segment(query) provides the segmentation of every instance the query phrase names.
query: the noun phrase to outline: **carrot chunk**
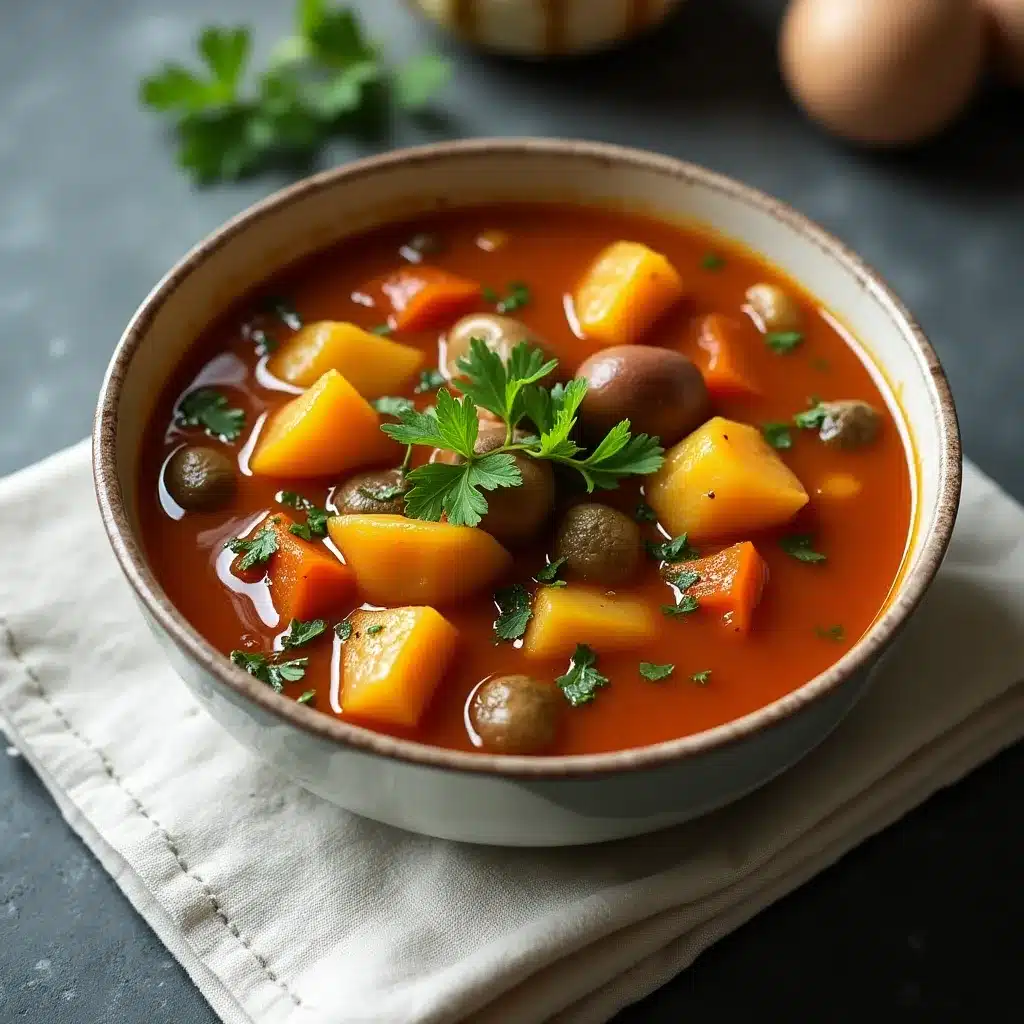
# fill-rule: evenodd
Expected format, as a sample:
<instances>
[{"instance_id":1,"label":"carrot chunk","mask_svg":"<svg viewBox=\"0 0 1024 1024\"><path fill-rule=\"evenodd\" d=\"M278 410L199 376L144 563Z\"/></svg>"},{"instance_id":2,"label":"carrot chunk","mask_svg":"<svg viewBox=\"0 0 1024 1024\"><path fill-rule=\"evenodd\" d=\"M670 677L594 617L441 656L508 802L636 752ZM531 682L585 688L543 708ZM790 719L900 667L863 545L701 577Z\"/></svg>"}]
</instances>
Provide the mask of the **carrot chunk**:
<instances>
[{"instance_id":1,"label":"carrot chunk","mask_svg":"<svg viewBox=\"0 0 1024 1024\"><path fill-rule=\"evenodd\" d=\"M324 545L307 542L289 531L294 521L284 513L275 513L265 518L253 532L252 537L267 527L274 532L277 547L267 562L245 570L239 569L241 554L232 563L231 571L240 578L250 581L267 576L273 603L283 623L292 618L304 620L331 616L353 597L355 590L355 577L351 569L340 561Z\"/></svg>"},{"instance_id":2,"label":"carrot chunk","mask_svg":"<svg viewBox=\"0 0 1024 1024\"><path fill-rule=\"evenodd\" d=\"M740 337L740 325L722 314L713 314L703 318L699 326L696 361L703 374L709 392L713 398L724 398L760 395L760 391L746 365Z\"/></svg>"},{"instance_id":3,"label":"carrot chunk","mask_svg":"<svg viewBox=\"0 0 1024 1024\"><path fill-rule=\"evenodd\" d=\"M355 612L349 620L353 631L343 647L341 701L343 712L379 722L411 728L419 722L455 652L458 636L457 630L432 607L401 607L392 609Z\"/></svg>"},{"instance_id":4,"label":"carrot chunk","mask_svg":"<svg viewBox=\"0 0 1024 1024\"><path fill-rule=\"evenodd\" d=\"M423 330L442 326L472 309L480 299L480 287L478 283L431 266L416 266L398 270L369 288L369 294L380 293L390 307L393 326L399 330Z\"/></svg>"},{"instance_id":5,"label":"carrot chunk","mask_svg":"<svg viewBox=\"0 0 1024 1024\"><path fill-rule=\"evenodd\" d=\"M768 577L768 568L752 543L747 541L735 544L707 557L684 562L666 563L661 570L662 575L668 582L686 581L686 574L697 574L697 581L684 588L685 593L696 598L701 606L725 617L727 622L739 631L746 632L750 628L754 610L759 602Z\"/></svg>"}]
</instances>

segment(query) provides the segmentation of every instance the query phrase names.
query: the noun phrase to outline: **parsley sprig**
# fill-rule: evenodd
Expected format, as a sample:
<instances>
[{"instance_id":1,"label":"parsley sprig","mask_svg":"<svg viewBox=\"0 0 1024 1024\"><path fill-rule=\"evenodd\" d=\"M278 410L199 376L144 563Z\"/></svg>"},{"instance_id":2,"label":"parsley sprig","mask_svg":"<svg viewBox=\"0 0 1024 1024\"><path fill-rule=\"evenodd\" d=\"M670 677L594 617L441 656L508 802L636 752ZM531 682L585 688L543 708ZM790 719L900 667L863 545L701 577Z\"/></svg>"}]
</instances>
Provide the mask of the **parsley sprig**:
<instances>
[{"instance_id":1,"label":"parsley sprig","mask_svg":"<svg viewBox=\"0 0 1024 1024\"><path fill-rule=\"evenodd\" d=\"M235 538L229 541L226 546L234 553L240 555L236 567L238 571L246 571L259 564L266 564L279 548L279 543L277 534L272 524L268 522L250 538Z\"/></svg>"},{"instance_id":2,"label":"parsley sprig","mask_svg":"<svg viewBox=\"0 0 1024 1024\"><path fill-rule=\"evenodd\" d=\"M306 513L306 523L294 523L290 525L289 532L307 541L327 535L327 521L330 517L330 513L325 509L316 505L308 499L298 493L288 490L279 492L277 499L280 503Z\"/></svg>"},{"instance_id":3,"label":"parsley sprig","mask_svg":"<svg viewBox=\"0 0 1024 1024\"><path fill-rule=\"evenodd\" d=\"M279 694L283 691L284 683L297 681L303 679L309 659L304 657L283 661L276 656L269 657L265 654L236 650L230 651L230 660L256 678L270 686Z\"/></svg>"},{"instance_id":4,"label":"parsley sprig","mask_svg":"<svg viewBox=\"0 0 1024 1024\"><path fill-rule=\"evenodd\" d=\"M554 680L570 704L575 707L593 700L598 689L609 685L609 679L596 669L597 655L587 644L577 644L568 671Z\"/></svg>"},{"instance_id":5,"label":"parsley sprig","mask_svg":"<svg viewBox=\"0 0 1024 1024\"><path fill-rule=\"evenodd\" d=\"M228 399L216 389L203 387L190 392L181 399L176 410L175 418L181 426L192 427L202 427L209 436L218 438L226 442L238 440L245 422L244 410L229 406Z\"/></svg>"},{"instance_id":6,"label":"parsley sprig","mask_svg":"<svg viewBox=\"0 0 1024 1024\"><path fill-rule=\"evenodd\" d=\"M452 525L476 526L489 508L483 491L522 485L522 476L515 463L514 454L561 463L581 473L588 491L615 488L622 477L655 472L663 462L663 451L657 439L644 434L631 435L629 420L620 421L588 455L572 438L577 412L588 387L584 379L547 390L539 382L557 367L557 360L545 360L543 352L522 342L513 349L506 363L479 339L471 339L469 353L459 360L461 399L456 399L446 388L438 391L435 409L426 413L411 409L394 410L399 422L382 424L381 429L398 443L447 449L461 457L458 465L431 463L411 471L407 478L411 487L406 496L406 514L412 518L437 521L445 514ZM474 452L478 431L478 406L501 418L507 430L504 444L482 456ZM515 428L528 417L540 433L515 441Z\"/></svg>"}]
</instances>

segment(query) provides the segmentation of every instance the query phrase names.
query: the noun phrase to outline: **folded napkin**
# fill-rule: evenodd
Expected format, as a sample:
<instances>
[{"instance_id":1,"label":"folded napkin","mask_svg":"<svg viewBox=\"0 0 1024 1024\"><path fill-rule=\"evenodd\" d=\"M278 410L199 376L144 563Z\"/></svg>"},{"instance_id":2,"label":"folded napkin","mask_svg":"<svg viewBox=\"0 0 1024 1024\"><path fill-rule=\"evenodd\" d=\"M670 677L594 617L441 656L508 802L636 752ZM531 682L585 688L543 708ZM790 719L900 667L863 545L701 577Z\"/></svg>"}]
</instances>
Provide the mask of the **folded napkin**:
<instances>
[{"instance_id":1,"label":"folded napkin","mask_svg":"<svg viewBox=\"0 0 1024 1024\"><path fill-rule=\"evenodd\" d=\"M41 777L70 824L83 838L225 1021L300 1024L479 1022L600 1022L671 978L711 943L1024 733L1024 511L977 470L967 466L961 516L947 560L927 599L865 698L831 739L799 765L760 791L702 820L647 837L592 848L540 851L483 848L424 838L358 818L307 793L243 750L200 710L166 664L143 624L106 544L94 503L86 446L79 445L0 483L0 534L7 539L0 589L0 708L3 728Z\"/></svg>"}]
</instances>

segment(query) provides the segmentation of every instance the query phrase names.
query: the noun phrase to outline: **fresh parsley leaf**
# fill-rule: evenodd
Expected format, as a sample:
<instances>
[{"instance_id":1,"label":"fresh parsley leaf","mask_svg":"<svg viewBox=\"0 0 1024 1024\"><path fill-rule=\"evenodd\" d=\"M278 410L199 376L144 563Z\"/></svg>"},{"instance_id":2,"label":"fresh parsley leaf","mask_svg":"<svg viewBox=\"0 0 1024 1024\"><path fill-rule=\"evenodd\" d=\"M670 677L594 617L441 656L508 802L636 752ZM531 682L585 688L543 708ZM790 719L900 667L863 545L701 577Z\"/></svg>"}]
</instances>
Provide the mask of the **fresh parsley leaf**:
<instances>
[{"instance_id":1,"label":"fresh parsley leaf","mask_svg":"<svg viewBox=\"0 0 1024 1024\"><path fill-rule=\"evenodd\" d=\"M296 522L289 525L289 532L299 537L304 540L312 542L313 535L308 522L300 523Z\"/></svg>"},{"instance_id":2,"label":"fresh parsley leaf","mask_svg":"<svg viewBox=\"0 0 1024 1024\"><path fill-rule=\"evenodd\" d=\"M400 443L442 448L447 447L436 412L421 412L413 408L394 412L400 422L396 424L386 423L381 425L381 430L390 437ZM472 450L457 452L465 457L472 454Z\"/></svg>"},{"instance_id":3,"label":"fresh parsley leaf","mask_svg":"<svg viewBox=\"0 0 1024 1024\"><path fill-rule=\"evenodd\" d=\"M535 578L538 582L552 586L566 586L565 581L560 580L558 576L560 569L567 559L563 557L554 560L544 566L536 573Z\"/></svg>"},{"instance_id":4,"label":"fresh parsley leaf","mask_svg":"<svg viewBox=\"0 0 1024 1024\"><path fill-rule=\"evenodd\" d=\"M659 664L648 662L640 662L639 667L639 673L645 679L652 681L659 681L669 677L674 671L675 666L672 664Z\"/></svg>"},{"instance_id":5,"label":"fresh parsley leaf","mask_svg":"<svg viewBox=\"0 0 1024 1024\"><path fill-rule=\"evenodd\" d=\"M283 682L294 682L300 680L304 677L309 658L302 657L288 661L271 663L268 667L270 678L270 683L279 693L283 686Z\"/></svg>"},{"instance_id":6,"label":"fresh parsley leaf","mask_svg":"<svg viewBox=\"0 0 1024 1024\"><path fill-rule=\"evenodd\" d=\"M563 675L558 677L555 681L571 705L576 707L593 700L597 690L609 684L609 680L596 669L597 655L588 645L578 644L571 660L569 670Z\"/></svg>"},{"instance_id":7,"label":"fresh parsley leaf","mask_svg":"<svg viewBox=\"0 0 1024 1024\"><path fill-rule=\"evenodd\" d=\"M412 518L438 522L443 512L453 525L477 526L487 509L487 502L480 489L492 490L498 487L520 486L523 478L510 453L491 453L472 461L467 461L454 466L441 463L428 464L412 470L406 478L411 486L405 497L406 514Z\"/></svg>"},{"instance_id":8,"label":"fresh parsley leaf","mask_svg":"<svg viewBox=\"0 0 1024 1024\"><path fill-rule=\"evenodd\" d=\"M803 342L804 336L800 331L789 331L785 332L769 332L765 337L766 344L776 353L783 354L791 352Z\"/></svg>"},{"instance_id":9,"label":"fresh parsley leaf","mask_svg":"<svg viewBox=\"0 0 1024 1024\"><path fill-rule=\"evenodd\" d=\"M327 522L331 514L324 508L318 506L303 496L293 491L282 491L277 495L277 499L280 503L306 513L307 518L306 523L295 523L289 528L290 532L301 537L306 540L311 540L315 537L323 537L327 535Z\"/></svg>"},{"instance_id":10,"label":"fresh parsley leaf","mask_svg":"<svg viewBox=\"0 0 1024 1024\"><path fill-rule=\"evenodd\" d=\"M413 58L405 64L396 69L392 84L396 104L401 110L414 111L419 110L428 105L433 96L445 86L451 77L451 66L448 61L434 54L426 53Z\"/></svg>"},{"instance_id":11,"label":"fresh parsley leaf","mask_svg":"<svg viewBox=\"0 0 1024 1024\"><path fill-rule=\"evenodd\" d=\"M580 450L579 446L570 437L575 425L578 410L586 394L588 386L586 380L579 378L572 380L561 389L556 402L553 391L551 401L552 424L550 428L542 431L539 442L539 450L541 457L559 460L573 460Z\"/></svg>"},{"instance_id":12,"label":"fresh parsley leaf","mask_svg":"<svg viewBox=\"0 0 1024 1024\"><path fill-rule=\"evenodd\" d=\"M309 660L305 657L282 662L262 654L233 649L229 656L231 661L261 681L272 687L278 694L283 691L284 683L302 680Z\"/></svg>"},{"instance_id":13,"label":"fresh parsley leaf","mask_svg":"<svg viewBox=\"0 0 1024 1024\"><path fill-rule=\"evenodd\" d=\"M709 251L703 256L700 264L702 269L714 272L724 268L726 261L721 255L713 251Z\"/></svg>"},{"instance_id":14,"label":"fresh parsley leaf","mask_svg":"<svg viewBox=\"0 0 1024 1024\"><path fill-rule=\"evenodd\" d=\"M254 653L236 649L231 651L229 656L232 663L244 669L250 674L259 677L260 673L264 671L269 659L263 653Z\"/></svg>"},{"instance_id":15,"label":"fresh parsley leaf","mask_svg":"<svg viewBox=\"0 0 1024 1024\"><path fill-rule=\"evenodd\" d=\"M352 634L352 625L348 620L344 620L335 624L334 629L335 634L340 642L344 643L348 641Z\"/></svg>"},{"instance_id":16,"label":"fresh parsley leaf","mask_svg":"<svg viewBox=\"0 0 1024 1024\"><path fill-rule=\"evenodd\" d=\"M238 571L246 571L259 564L263 564L269 561L273 554L278 551L279 545L277 534L272 525L268 523L259 530L250 539L236 538L228 542L226 546L234 553L242 555L237 564Z\"/></svg>"},{"instance_id":17,"label":"fresh parsley leaf","mask_svg":"<svg viewBox=\"0 0 1024 1024\"><path fill-rule=\"evenodd\" d=\"M384 626L380 624L371 624L365 631L368 636L373 636L378 634L384 630Z\"/></svg>"},{"instance_id":18,"label":"fresh parsley leaf","mask_svg":"<svg viewBox=\"0 0 1024 1024\"><path fill-rule=\"evenodd\" d=\"M630 475L644 475L658 471L663 463L663 450L658 439L642 433L630 436L628 420L624 420L612 428L590 456L575 465L584 477L590 492L595 488L614 489L620 479Z\"/></svg>"},{"instance_id":19,"label":"fresh parsley leaf","mask_svg":"<svg viewBox=\"0 0 1024 1024\"><path fill-rule=\"evenodd\" d=\"M499 613L493 625L494 631L499 640L513 640L521 638L524 634L528 623L532 615L530 596L523 584L513 584L496 591L493 597Z\"/></svg>"},{"instance_id":20,"label":"fresh parsley leaf","mask_svg":"<svg viewBox=\"0 0 1024 1024\"><path fill-rule=\"evenodd\" d=\"M841 642L845 640L845 629L840 623L826 628L819 626L815 626L815 632L818 637L836 642Z\"/></svg>"},{"instance_id":21,"label":"fresh parsley leaf","mask_svg":"<svg viewBox=\"0 0 1024 1024\"><path fill-rule=\"evenodd\" d=\"M493 304L497 303L499 300L498 294L495 289L488 286L483 286L480 293L483 300L488 303Z\"/></svg>"},{"instance_id":22,"label":"fresh parsley leaf","mask_svg":"<svg viewBox=\"0 0 1024 1024\"><path fill-rule=\"evenodd\" d=\"M459 380L459 389L479 406L486 409L513 426L525 415L524 401L520 396L524 388L535 383L552 372L557 366L557 360L545 360L543 352L523 342L516 345L505 362L479 338L471 338L468 352L458 359L457 367L463 375Z\"/></svg>"},{"instance_id":23,"label":"fresh parsley leaf","mask_svg":"<svg viewBox=\"0 0 1024 1024\"><path fill-rule=\"evenodd\" d=\"M296 331L303 327L303 320L289 299L279 296L271 295L264 298L264 307L275 315L290 329Z\"/></svg>"},{"instance_id":24,"label":"fresh parsley leaf","mask_svg":"<svg viewBox=\"0 0 1024 1024\"><path fill-rule=\"evenodd\" d=\"M315 702L316 690L307 690L300 695L296 700L296 703L301 704L311 704Z\"/></svg>"},{"instance_id":25,"label":"fresh parsley leaf","mask_svg":"<svg viewBox=\"0 0 1024 1024\"><path fill-rule=\"evenodd\" d=\"M418 383L414 389L415 393L424 393L436 390L447 382L447 377L438 369L435 368L421 371Z\"/></svg>"},{"instance_id":26,"label":"fresh parsley leaf","mask_svg":"<svg viewBox=\"0 0 1024 1024\"><path fill-rule=\"evenodd\" d=\"M409 399L403 397L387 396L383 396L370 403L379 414L393 416L399 419L403 412L414 411L415 407L414 403Z\"/></svg>"},{"instance_id":27,"label":"fresh parsley leaf","mask_svg":"<svg viewBox=\"0 0 1024 1024\"><path fill-rule=\"evenodd\" d=\"M782 450L790 449L793 443L790 429L787 424L779 422L769 422L762 425L762 433L768 444L777 449Z\"/></svg>"},{"instance_id":28,"label":"fresh parsley leaf","mask_svg":"<svg viewBox=\"0 0 1024 1024\"><path fill-rule=\"evenodd\" d=\"M820 428L828 413L827 407L819 401L813 399L809 408L794 415L793 422L798 428L815 430Z\"/></svg>"},{"instance_id":29,"label":"fresh parsley leaf","mask_svg":"<svg viewBox=\"0 0 1024 1024\"><path fill-rule=\"evenodd\" d=\"M240 436L245 420L245 414L242 409L230 407L225 396L213 388L200 388L185 395L179 403L176 412L176 418L181 426L192 427L202 426L207 434L227 442L233 442Z\"/></svg>"},{"instance_id":30,"label":"fresh parsley leaf","mask_svg":"<svg viewBox=\"0 0 1024 1024\"><path fill-rule=\"evenodd\" d=\"M646 542L646 548L650 555L656 560L669 562L686 561L694 560L700 557L699 553L688 543L687 534L683 534L662 543Z\"/></svg>"},{"instance_id":31,"label":"fresh parsley leaf","mask_svg":"<svg viewBox=\"0 0 1024 1024\"><path fill-rule=\"evenodd\" d=\"M711 670L702 670L691 675L691 680L699 686L704 686L708 684L711 674Z\"/></svg>"},{"instance_id":32,"label":"fresh parsley leaf","mask_svg":"<svg viewBox=\"0 0 1024 1024\"><path fill-rule=\"evenodd\" d=\"M640 501L638 504L634 513L634 518L639 522L657 522L657 515L654 509L644 501Z\"/></svg>"},{"instance_id":33,"label":"fresh parsley leaf","mask_svg":"<svg viewBox=\"0 0 1024 1024\"><path fill-rule=\"evenodd\" d=\"M823 562L827 560L827 556L814 550L812 537L808 535L791 535L780 539L780 546L788 554L800 561L812 563Z\"/></svg>"},{"instance_id":34,"label":"fresh parsley leaf","mask_svg":"<svg viewBox=\"0 0 1024 1024\"><path fill-rule=\"evenodd\" d=\"M698 610L700 606L697 598L692 595L683 593L681 596L679 603L675 605L663 605L661 609L663 614L670 617L678 617L690 614Z\"/></svg>"},{"instance_id":35,"label":"fresh parsley leaf","mask_svg":"<svg viewBox=\"0 0 1024 1024\"><path fill-rule=\"evenodd\" d=\"M370 329L370 333L380 336L387 336L393 333L393 328L387 323L383 323L375 326Z\"/></svg>"},{"instance_id":36,"label":"fresh parsley leaf","mask_svg":"<svg viewBox=\"0 0 1024 1024\"><path fill-rule=\"evenodd\" d=\"M292 618L289 633L284 636L282 643L284 648L292 648L302 646L324 633L326 629L326 622L322 619L304 621Z\"/></svg>"},{"instance_id":37,"label":"fresh parsley leaf","mask_svg":"<svg viewBox=\"0 0 1024 1024\"><path fill-rule=\"evenodd\" d=\"M507 288L506 294L502 297L498 298L492 290L488 290L490 294L495 297L490 300L495 302L496 311L500 314L507 314L515 311L528 304L531 300L530 288L524 282L511 282Z\"/></svg>"},{"instance_id":38,"label":"fresh parsley leaf","mask_svg":"<svg viewBox=\"0 0 1024 1024\"><path fill-rule=\"evenodd\" d=\"M687 570L682 572L673 578L670 582L681 591L685 591L695 584L700 581L700 576L695 572Z\"/></svg>"}]
</instances>

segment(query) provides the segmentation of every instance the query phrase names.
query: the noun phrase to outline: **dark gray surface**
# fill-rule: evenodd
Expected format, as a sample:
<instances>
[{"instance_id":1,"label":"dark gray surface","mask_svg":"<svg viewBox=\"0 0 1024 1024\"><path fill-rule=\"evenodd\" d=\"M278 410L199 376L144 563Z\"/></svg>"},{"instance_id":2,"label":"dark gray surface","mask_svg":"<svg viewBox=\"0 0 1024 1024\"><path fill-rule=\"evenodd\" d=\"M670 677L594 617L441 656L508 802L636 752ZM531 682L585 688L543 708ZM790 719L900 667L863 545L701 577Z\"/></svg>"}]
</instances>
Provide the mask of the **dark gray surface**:
<instances>
[{"instance_id":1,"label":"dark gray surface","mask_svg":"<svg viewBox=\"0 0 1024 1024\"><path fill-rule=\"evenodd\" d=\"M662 35L606 59L534 68L462 53L455 81L445 97L449 135L568 135L647 147L703 163L779 195L835 232L877 267L916 312L944 361L957 399L967 453L1017 497L1024 499L1024 334L1024 98L992 92L942 141L908 156L873 156L852 152L820 136L793 111L778 81L772 51L778 0L694 0ZM197 193L174 167L163 130L135 107L136 80L162 59L185 56L197 27L208 20L254 23L264 46L286 27L291 1L42 0L28 5L0 2L0 321L3 331L0 389L0 473L26 465L87 433L101 373L125 321L156 280L191 243L280 182L265 180ZM1020 877L1024 753L1018 748L945 793L717 946L679 979L623 1015L623 1021L732 1020L756 1013L766 1019L859 1021L866 1012L897 1011L904 1020L961 1020L1016 1003L1024 897ZM196 990L63 822L22 759L1 757L0 767L0 1021L207 1022L214 1017ZM411 52L437 39L395 0L365 0L359 5L393 53ZM403 127L392 144L423 141L442 131ZM339 162L364 150L338 144L325 163Z\"/></svg>"}]
</instances>

